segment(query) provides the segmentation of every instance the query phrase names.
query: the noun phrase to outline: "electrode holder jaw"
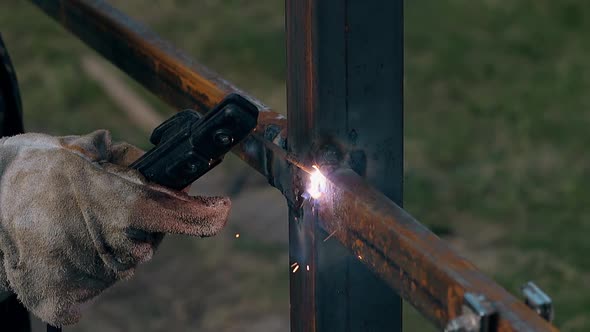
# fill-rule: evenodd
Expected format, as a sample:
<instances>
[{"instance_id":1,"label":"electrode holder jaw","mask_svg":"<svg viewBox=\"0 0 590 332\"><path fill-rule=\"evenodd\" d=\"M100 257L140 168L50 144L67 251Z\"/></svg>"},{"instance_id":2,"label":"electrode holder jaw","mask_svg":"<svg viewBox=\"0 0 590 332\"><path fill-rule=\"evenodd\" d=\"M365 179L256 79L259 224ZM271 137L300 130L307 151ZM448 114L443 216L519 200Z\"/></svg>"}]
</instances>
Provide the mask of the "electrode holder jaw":
<instances>
[{"instance_id":1,"label":"electrode holder jaw","mask_svg":"<svg viewBox=\"0 0 590 332\"><path fill-rule=\"evenodd\" d=\"M192 110L186 110L178 113L160 125L153 131L150 140L155 146L130 166L136 169L145 176L147 180L174 189L181 190L216 166L222 161L225 154L241 141L257 126L258 108L246 99L236 94L231 94L215 107L202 117L196 112Z\"/></svg>"}]
</instances>

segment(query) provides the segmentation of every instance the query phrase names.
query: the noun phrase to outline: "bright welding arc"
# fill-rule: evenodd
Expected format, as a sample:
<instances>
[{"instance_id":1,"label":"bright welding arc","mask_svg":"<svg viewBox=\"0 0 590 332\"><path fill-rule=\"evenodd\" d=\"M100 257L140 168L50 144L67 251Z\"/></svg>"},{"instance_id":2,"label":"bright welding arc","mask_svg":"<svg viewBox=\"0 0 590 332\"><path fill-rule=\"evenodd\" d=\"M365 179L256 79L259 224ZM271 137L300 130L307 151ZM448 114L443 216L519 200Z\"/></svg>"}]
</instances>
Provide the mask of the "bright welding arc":
<instances>
[{"instance_id":1,"label":"bright welding arc","mask_svg":"<svg viewBox=\"0 0 590 332\"><path fill-rule=\"evenodd\" d=\"M311 173L309 185L307 191L310 196L314 199L320 198L325 189L326 185L326 179L324 175L320 172L319 168L315 165L311 166L316 170Z\"/></svg>"}]
</instances>

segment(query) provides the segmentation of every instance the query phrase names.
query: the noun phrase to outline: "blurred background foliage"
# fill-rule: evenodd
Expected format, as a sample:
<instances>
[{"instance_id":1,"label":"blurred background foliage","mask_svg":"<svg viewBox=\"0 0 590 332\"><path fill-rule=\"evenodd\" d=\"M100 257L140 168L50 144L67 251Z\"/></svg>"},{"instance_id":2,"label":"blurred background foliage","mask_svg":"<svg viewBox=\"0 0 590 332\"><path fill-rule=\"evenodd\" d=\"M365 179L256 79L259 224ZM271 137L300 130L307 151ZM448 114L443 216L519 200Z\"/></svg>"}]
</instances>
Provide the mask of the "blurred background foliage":
<instances>
[{"instance_id":1,"label":"blurred background foliage","mask_svg":"<svg viewBox=\"0 0 590 332\"><path fill-rule=\"evenodd\" d=\"M590 329L590 239L590 42L590 2L575 0L482 0L405 1L405 143L406 153L405 208L516 295L520 285L532 278L554 298L557 324L563 331L584 331ZM151 27L181 49L278 110L285 113L285 65L283 0L127 0L116 2L116 6ZM132 123L95 82L84 75L80 58L92 52L26 1L4 0L0 5L0 30L10 51L20 81L27 130L59 134L83 134L99 128L109 128L115 136L147 148L147 134ZM179 249L190 254L177 268L192 268L190 252L198 252L205 265L195 261L194 276L226 275L240 282L234 291L211 291L207 301L179 303L181 315L170 315L170 308L147 302L128 309L137 325L143 316L155 331L159 322L183 321L175 330L241 330L253 315L263 320L270 315L275 323L258 327L260 331L285 328L288 321L288 268L285 243L263 244L253 238L242 242L230 241L230 234L202 241L174 240L177 247L161 255L174 260ZM103 309L72 330L92 331L94 318L112 322L112 331L133 331L133 323L124 323L122 316ZM171 110L132 82L126 81L162 115L171 114ZM423 323L411 310L407 310L407 331L423 331ZM165 274L163 259L147 266L144 274ZM164 287L145 276L143 287ZM204 283L209 289L226 285ZM97 302L115 300L112 294ZM184 276L190 284L199 278ZM130 297L121 289L118 297ZM113 69L113 75L124 76Z\"/></svg>"}]
</instances>

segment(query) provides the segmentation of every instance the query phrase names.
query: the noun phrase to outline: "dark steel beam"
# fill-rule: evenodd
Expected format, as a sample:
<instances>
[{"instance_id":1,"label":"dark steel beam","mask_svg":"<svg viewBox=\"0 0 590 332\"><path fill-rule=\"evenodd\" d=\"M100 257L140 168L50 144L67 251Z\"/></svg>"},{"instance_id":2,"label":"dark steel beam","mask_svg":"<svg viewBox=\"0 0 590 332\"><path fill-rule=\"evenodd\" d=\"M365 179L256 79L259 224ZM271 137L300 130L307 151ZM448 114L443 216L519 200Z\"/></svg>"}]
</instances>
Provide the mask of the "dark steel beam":
<instances>
[{"instance_id":1,"label":"dark steel beam","mask_svg":"<svg viewBox=\"0 0 590 332\"><path fill-rule=\"evenodd\" d=\"M288 146L290 151L307 164L320 164L334 162L343 167L353 168L392 200L401 205L403 170L403 90L403 32L402 1L368 0L364 1L336 0L286 0L288 80L287 84L288 106ZM322 218L315 212L322 210L321 203L304 205L290 210L290 255L292 264L296 263L306 268L291 274L291 331L402 331L402 300L354 256L336 241L323 241L330 235L319 226Z\"/></svg>"},{"instance_id":2,"label":"dark steel beam","mask_svg":"<svg viewBox=\"0 0 590 332\"><path fill-rule=\"evenodd\" d=\"M314 206L321 227L341 243L390 286L439 326L444 326L448 320L458 315L462 302L462 295L466 292L480 293L492 300L499 310L501 331L558 331L464 259L387 197L372 187L357 174L345 168L330 173L327 193ZM262 103L242 92L172 47L142 26L101 0L31 0L46 12L120 68L176 109L193 108L205 112L230 92L238 92L255 102L262 111L256 131L233 151L267 178L271 184L283 191L288 200L292 210L299 210L301 186L306 181L313 155L292 155L286 152L286 118L267 109ZM349 166L362 174L363 156L353 154ZM372 117L369 108L362 117ZM293 183L293 177L299 175L299 183ZM299 272L305 273L307 266L302 266ZM367 165L367 177L371 173ZM351 143L344 150L350 149Z\"/></svg>"}]
</instances>

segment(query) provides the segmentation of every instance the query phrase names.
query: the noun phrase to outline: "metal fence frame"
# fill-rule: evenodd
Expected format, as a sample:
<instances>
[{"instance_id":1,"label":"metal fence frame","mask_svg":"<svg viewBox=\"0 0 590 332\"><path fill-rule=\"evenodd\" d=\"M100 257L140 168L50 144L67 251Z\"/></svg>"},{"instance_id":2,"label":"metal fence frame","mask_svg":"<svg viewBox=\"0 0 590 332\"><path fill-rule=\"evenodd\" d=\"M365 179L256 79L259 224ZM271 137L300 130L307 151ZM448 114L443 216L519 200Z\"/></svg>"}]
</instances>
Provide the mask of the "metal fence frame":
<instances>
[{"instance_id":1,"label":"metal fence frame","mask_svg":"<svg viewBox=\"0 0 590 332\"><path fill-rule=\"evenodd\" d=\"M498 317L497 331L558 331L555 327L490 279L402 209L403 157L403 0L286 0L288 118L270 110L262 103L196 62L103 0L30 0L36 5L150 91L178 110L190 108L205 113L230 93L239 93L252 101L260 110L258 127L233 152L268 179L269 183L281 191L287 200L290 212L289 229L290 264L301 266L301 273L291 273L291 331L401 331L401 296L437 326L443 327L462 314L466 293L481 295L493 305ZM305 199L305 187L313 164L320 165L328 180L324 195L316 200ZM329 237L336 241L323 241Z\"/></svg>"}]
</instances>

